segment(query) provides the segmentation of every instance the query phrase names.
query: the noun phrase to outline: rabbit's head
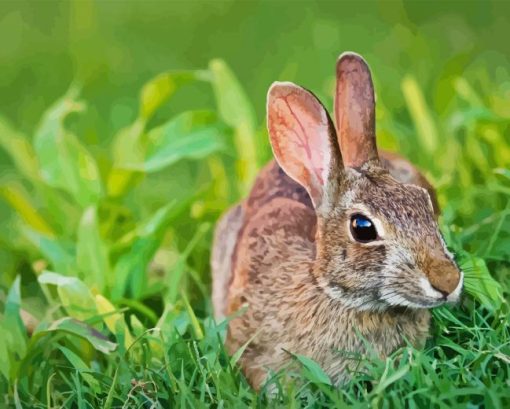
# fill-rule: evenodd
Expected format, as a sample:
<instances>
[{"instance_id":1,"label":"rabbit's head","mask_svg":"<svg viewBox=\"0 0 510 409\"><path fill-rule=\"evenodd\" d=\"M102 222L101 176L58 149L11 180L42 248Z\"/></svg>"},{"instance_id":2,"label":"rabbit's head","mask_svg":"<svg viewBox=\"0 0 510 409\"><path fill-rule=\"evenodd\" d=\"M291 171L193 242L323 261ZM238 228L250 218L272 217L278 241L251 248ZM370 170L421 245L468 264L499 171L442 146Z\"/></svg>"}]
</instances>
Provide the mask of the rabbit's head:
<instances>
[{"instance_id":1,"label":"rabbit's head","mask_svg":"<svg viewBox=\"0 0 510 409\"><path fill-rule=\"evenodd\" d=\"M307 190L317 213L316 260L312 273L316 282L328 296L358 310L383 310L396 307L427 308L458 300L462 287L463 275L445 245L436 222L430 196L426 190L416 185L401 183L392 177L379 161L375 135L375 101L372 81L368 65L359 55L345 52L338 60L335 105L336 130L324 107L312 93L294 84L286 82L273 83L268 93L267 112L268 128L274 155L285 172Z\"/></svg>"}]
</instances>

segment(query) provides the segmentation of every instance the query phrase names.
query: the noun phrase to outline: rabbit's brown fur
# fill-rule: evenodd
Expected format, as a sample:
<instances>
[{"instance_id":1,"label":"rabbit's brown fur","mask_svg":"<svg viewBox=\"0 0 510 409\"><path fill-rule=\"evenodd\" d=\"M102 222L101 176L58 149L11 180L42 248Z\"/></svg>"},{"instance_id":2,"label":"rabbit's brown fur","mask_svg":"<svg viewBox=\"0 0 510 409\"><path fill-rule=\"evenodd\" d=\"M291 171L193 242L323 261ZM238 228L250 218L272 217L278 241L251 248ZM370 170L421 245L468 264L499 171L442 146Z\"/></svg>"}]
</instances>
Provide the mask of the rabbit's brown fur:
<instances>
[{"instance_id":1,"label":"rabbit's brown fur","mask_svg":"<svg viewBox=\"0 0 510 409\"><path fill-rule=\"evenodd\" d=\"M265 380L268 369L279 370L292 359L289 352L307 355L316 361L337 381L346 378L346 368L356 364L344 354L362 354L372 350L380 356L387 355L407 341L420 346L427 336L429 324L428 308L456 298L462 286L460 272L445 247L434 219L438 211L433 190L424 177L404 159L394 154L377 153L375 145L373 90L368 68L359 55L347 54L339 59L336 116L342 138L338 138L326 112L312 94L292 84L277 84L270 90L268 106L268 124L275 156L285 170L273 161L262 170L248 198L225 215L217 227L212 256L214 309L218 318L235 312L246 304L247 310L230 322L226 343L231 354L250 340L241 360L243 371L256 388ZM358 243L348 230L352 213L364 213L372 218L382 236L371 243Z\"/></svg>"}]
</instances>

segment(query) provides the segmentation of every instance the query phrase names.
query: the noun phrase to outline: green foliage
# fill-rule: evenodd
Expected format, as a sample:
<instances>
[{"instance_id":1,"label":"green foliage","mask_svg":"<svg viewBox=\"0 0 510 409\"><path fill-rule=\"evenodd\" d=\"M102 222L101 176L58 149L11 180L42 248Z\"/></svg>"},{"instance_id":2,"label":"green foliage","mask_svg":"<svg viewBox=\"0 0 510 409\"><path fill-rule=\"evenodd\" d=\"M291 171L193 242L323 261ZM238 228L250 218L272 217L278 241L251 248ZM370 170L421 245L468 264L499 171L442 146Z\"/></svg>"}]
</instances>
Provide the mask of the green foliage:
<instances>
[{"instance_id":1,"label":"green foliage","mask_svg":"<svg viewBox=\"0 0 510 409\"><path fill-rule=\"evenodd\" d=\"M200 275L188 261L196 245L210 229L210 223L198 222L199 204L212 194L206 185L213 182L207 175L207 158L214 154L220 159L228 144L230 128L211 111L191 111L182 113L154 128L146 125L156 110L178 88L198 79L208 80L212 77L204 71L160 75L142 88L139 118L116 136L108 148L110 166L99 172L98 160L71 130L70 114L84 109L74 88L45 112L31 144L29 138L14 130L12 125L2 122L2 143L17 169L13 179L2 184L2 193L6 203L10 205L17 238L13 243L34 266L26 281L35 278L38 285L24 307L39 323L29 338L21 317L20 276L15 279L5 301L0 322L2 332L7 334L0 343L0 359L3 379L1 392L28 404L39 402L68 404L75 398L60 398L60 391L80 383L78 401L91 400L90 393L100 395L106 381L96 378L101 364L123 361L122 371L115 373L124 378L130 374L129 362L165 362L168 344L163 342L164 336L175 336L175 322L185 332L187 319L196 339L204 338L200 322L183 290L186 277L191 277L207 297ZM177 166L184 161L195 161L196 169L204 174L205 183L201 187L192 183L184 189L188 197L167 198L168 203L158 207L135 200L142 178ZM179 229L176 219L191 226L189 244L181 249L175 239ZM115 385L110 385L106 402L115 403ZM224 87L234 80L232 76L224 80ZM220 350L219 337L215 335L216 349ZM39 370L34 364L39 360L44 360ZM106 180L114 189L103 189ZM120 190L110 183L120 183ZM117 341L109 341L107 333ZM172 374L171 382L179 382ZM29 189L34 195L24 193Z\"/></svg>"},{"instance_id":2,"label":"green foliage","mask_svg":"<svg viewBox=\"0 0 510 409\"><path fill-rule=\"evenodd\" d=\"M184 158L201 159L214 152L219 151L225 148L224 137L227 132L227 128L218 121L212 113L196 111L194 112L187 112L182 114L150 132L147 137L151 142L151 147L143 164L143 170L148 173L160 170Z\"/></svg>"},{"instance_id":3,"label":"green foliage","mask_svg":"<svg viewBox=\"0 0 510 409\"><path fill-rule=\"evenodd\" d=\"M323 407L508 407L510 403L510 331L508 297L510 286L510 112L508 108L508 71L486 69L485 65L498 65L499 56L486 54L479 61L458 37L458 57L444 60L449 50L443 41L432 43L409 26L415 9L427 17L434 12L417 5L410 7L395 2L385 6L386 20L333 24L326 10L315 22L304 16L298 22L314 32L276 37L258 26L253 28L272 54L256 55L262 78L237 79L247 69L230 69L222 59L192 64L205 69L164 72L143 85L138 98L118 86L98 94L94 87L96 53L105 60L121 57L102 52L99 39L88 58L85 51L77 57L83 95L75 85L46 110L50 98L57 99L56 91L46 89L46 100L16 101L17 115L7 104L0 118L0 212L4 234L0 238L0 395L4 404L14 407ZM380 51L367 56L373 67L378 98L378 140L382 146L400 151L421 167L436 187L443 212L440 220L445 239L464 271L466 296L459 306L434 309L432 335L423 351L405 346L384 361L372 356L355 356L351 382L336 388L318 365L304 355L296 355L292 366L272 375L260 394L250 389L237 364L245 346L229 357L222 346L227 322L214 323L211 317L209 255L213 225L222 211L245 195L261 165L271 156L262 120L263 96L271 79L295 80L330 98L333 57L350 46L344 39L358 33L357 25L372 24L377 33L387 30L390 36L376 45ZM83 1L70 6L73 23L66 27L76 44L87 42L87 17L93 21L92 3ZM248 60L254 52L242 39L231 37L211 54L216 42L195 42L212 56L243 49ZM439 27L453 26L462 33L472 33L462 24L450 19ZM17 94L29 94L24 85L12 80ZM173 45L183 54L190 42ZM421 28L431 36L437 23ZM494 29L506 32L507 26L494 22ZM116 80L126 72L115 65ZM393 24L399 12L406 24ZM474 31L483 45L485 25L483 31ZM296 63L309 64L297 74ZM151 77L136 70L132 77ZM239 40L239 48L224 45ZM6 83L14 75L6 68ZM275 51L281 40L282 57ZM279 69L267 69L269 61Z\"/></svg>"},{"instance_id":4,"label":"green foliage","mask_svg":"<svg viewBox=\"0 0 510 409\"><path fill-rule=\"evenodd\" d=\"M101 196L102 187L98 169L94 159L86 149L79 141L64 125L64 121L71 113L80 111L83 107L76 99L78 90L72 89L68 94L54 104L43 116L42 122L34 137L34 147L40 166L40 175L50 187L59 188L69 193L77 203L84 207L97 202Z\"/></svg>"}]
</instances>

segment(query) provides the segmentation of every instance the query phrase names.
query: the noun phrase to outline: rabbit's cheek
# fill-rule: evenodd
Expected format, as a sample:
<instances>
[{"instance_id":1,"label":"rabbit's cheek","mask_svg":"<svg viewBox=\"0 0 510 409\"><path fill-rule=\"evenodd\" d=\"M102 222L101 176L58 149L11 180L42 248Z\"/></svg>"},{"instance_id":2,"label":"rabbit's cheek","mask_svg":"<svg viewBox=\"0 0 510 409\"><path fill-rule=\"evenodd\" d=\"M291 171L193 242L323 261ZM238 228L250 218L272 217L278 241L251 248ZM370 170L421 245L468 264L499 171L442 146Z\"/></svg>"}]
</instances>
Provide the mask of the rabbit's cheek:
<instances>
[{"instance_id":1,"label":"rabbit's cheek","mask_svg":"<svg viewBox=\"0 0 510 409\"><path fill-rule=\"evenodd\" d=\"M377 275L381 273L387 256L387 250L385 245L366 246L357 244L352 246L348 252L349 257L347 258L346 263L350 271L352 278L365 286L366 284L367 275Z\"/></svg>"},{"instance_id":2,"label":"rabbit's cheek","mask_svg":"<svg viewBox=\"0 0 510 409\"><path fill-rule=\"evenodd\" d=\"M320 257L321 262L320 266L317 270L321 272L320 274L324 284L334 289L353 294L360 291L366 291L378 287L380 282L385 262L387 251L386 246L382 245L370 246L365 246L358 243L341 247L332 247L327 250L331 256L325 256L323 252Z\"/></svg>"}]
</instances>

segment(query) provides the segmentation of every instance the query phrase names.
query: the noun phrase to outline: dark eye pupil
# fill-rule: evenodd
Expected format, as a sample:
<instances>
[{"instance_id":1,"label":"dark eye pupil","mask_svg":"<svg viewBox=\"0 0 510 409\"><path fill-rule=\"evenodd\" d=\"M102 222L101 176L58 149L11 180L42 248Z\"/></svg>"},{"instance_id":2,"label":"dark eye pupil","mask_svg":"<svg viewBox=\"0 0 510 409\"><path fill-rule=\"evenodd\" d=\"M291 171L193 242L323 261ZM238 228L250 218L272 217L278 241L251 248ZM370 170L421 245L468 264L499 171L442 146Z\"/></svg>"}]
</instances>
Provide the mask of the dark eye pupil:
<instances>
[{"instance_id":1,"label":"dark eye pupil","mask_svg":"<svg viewBox=\"0 0 510 409\"><path fill-rule=\"evenodd\" d=\"M365 216L360 214L356 214L351 217L351 232L354 239L360 242L364 242L364 243L376 240L378 236L376 229L372 221Z\"/></svg>"}]
</instances>

